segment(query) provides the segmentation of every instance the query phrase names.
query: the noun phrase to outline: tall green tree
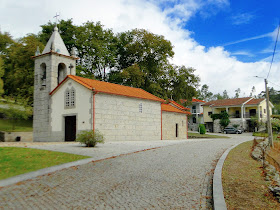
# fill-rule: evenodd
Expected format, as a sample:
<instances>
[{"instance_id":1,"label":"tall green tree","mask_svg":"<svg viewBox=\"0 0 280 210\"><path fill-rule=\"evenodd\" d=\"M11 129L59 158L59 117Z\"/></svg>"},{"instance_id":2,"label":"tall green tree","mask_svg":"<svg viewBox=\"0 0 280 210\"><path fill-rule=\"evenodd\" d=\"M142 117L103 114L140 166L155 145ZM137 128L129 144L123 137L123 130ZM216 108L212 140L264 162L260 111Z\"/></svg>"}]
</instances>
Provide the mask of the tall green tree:
<instances>
[{"instance_id":1,"label":"tall green tree","mask_svg":"<svg viewBox=\"0 0 280 210\"><path fill-rule=\"evenodd\" d=\"M31 104L33 101L33 94L34 72L34 60L31 58L33 57L38 45L42 52L44 46L39 40L37 36L33 34L30 34L25 37L20 39L12 44L7 51L7 55L4 62L5 62L4 86L5 94L11 96L18 98L23 98Z\"/></svg>"},{"instance_id":2,"label":"tall green tree","mask_svg":"<svg viewBox=\"0 0 280 210\"><path fill-rule=\"evenodd\" d=\"M117 48L117 61L116 70L110 73L109 81L114 82L120 82L120 77L115 76L118 74L123 74L122 72L129 67L137 64L138 71L142 72L141 75L141 80L144 79L144 83L142 84L141 88L149 92L158 96L162 96L162 87L159 82L165 74L167 70L169 63L168 59L173 57L174 53L172 44L162 36L154 34L143 29L134 29L134 30L126 32L121 33L117 35L118 39ZM121 84L127 85L127 79L123 76Z\"/></svg>"},{"instance_id":3,"label":"tall green tree","mask_svg":"<svg viewBox=\"0 0 280 210\"><path fill-rule=\"evenodd\" d=\"M77 27L75 44L78 54L77 54L79 58L78 63L79 68L76 68L80 71L78 73L83 76L90 77L93 75L97 78L101 80L107 80L107 74L116 64L116 46L117 40L113 33L111 29L104 29L104 26L99 22L96 23L92 22L87 22L81 26Z\"/></svg>"},{"instance_id":4,"label":"tall green tree","mask_svg":"<svg viewBox=\"0 0 280 210\"><path fill-rule=\"evenodd\" d=\"M235 90L235 98L239 98L241 91L241 89L239 88Z\"/></svg>"},{"instance_id":5,"label":"tall green tree","mask_svg":"<svg viewBox=\"0 0 280 210\"><path fill-rule=\"evenodd\" d=\"M206 101L210 101L214 99L213 98L214 94L213 93L209 91L209 86L205 84L203 85L202 86L200 90L198 90L198 99Z\"/></svg>"}]
</instances>

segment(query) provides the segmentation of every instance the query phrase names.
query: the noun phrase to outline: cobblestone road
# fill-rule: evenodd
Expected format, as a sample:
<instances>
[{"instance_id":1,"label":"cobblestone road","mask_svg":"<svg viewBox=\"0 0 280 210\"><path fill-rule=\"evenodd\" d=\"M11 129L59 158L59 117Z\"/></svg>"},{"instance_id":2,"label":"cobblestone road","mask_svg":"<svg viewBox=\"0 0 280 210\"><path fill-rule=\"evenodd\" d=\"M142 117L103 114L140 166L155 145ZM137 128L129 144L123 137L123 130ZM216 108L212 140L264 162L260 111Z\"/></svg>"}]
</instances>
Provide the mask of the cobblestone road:
<instances>
[{"instance_id":1,"label":"cobblestone road","mask_svg":"<svg viewBox=\"0 0 280 210\"><path fill-rule=\"evenodd\" d=\"M237 143L252 138L245 135L233 135L233 139L219 139L203 141L182 142L182 144L178 144L132 154L120 156L115 158L94 162L76 167L73 167L10 186L1 188L0 191L0 209L86 209L194 209L203 209L211 207L206 205L207 197L207 190L211 184L208 180L214 167L216 160L220 157L224 150Z\"/></svg>"}]
</instances>

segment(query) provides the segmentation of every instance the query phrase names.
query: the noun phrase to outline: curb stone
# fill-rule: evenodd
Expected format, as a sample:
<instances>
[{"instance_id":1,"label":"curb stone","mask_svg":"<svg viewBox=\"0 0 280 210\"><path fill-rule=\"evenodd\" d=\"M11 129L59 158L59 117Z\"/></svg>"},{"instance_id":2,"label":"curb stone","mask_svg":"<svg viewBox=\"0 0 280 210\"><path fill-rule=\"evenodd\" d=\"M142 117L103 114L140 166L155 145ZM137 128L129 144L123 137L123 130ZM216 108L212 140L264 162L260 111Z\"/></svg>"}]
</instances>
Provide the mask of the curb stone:
<instances>
[{"instance_id":1,"label":"curb stone","mask_svg":"<svg viewBox=\"0 0 280 210\"><path fill-rule=\"evenodd\" d=\"M248 140L237 144L227 149L222 155L217 164L214 172L213 181L213 197L214 209L217 210L227 210L227 209L224 197L222 182L222 170L224 162L226 158L230 151L239 145L243 143L252 140Z\"/></svg>"}]
</instances>

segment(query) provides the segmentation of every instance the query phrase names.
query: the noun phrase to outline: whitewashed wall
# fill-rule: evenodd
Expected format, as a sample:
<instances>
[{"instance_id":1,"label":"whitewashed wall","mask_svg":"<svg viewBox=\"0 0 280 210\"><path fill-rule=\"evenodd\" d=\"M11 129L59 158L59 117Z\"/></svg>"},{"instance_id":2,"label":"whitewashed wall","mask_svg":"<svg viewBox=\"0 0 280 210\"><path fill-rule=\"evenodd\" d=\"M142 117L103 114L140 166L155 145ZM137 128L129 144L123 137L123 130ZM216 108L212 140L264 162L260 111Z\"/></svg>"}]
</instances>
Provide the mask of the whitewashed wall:
<instances>
[{"instance_id":1,"label":"whitewashed wall","mask_svg":"<svg viewBox=\"0 0 280 210\"><path fill-rule=\"evenodd\" d=\"M77 133L82 130L92 130L92 102L93 98L92 95L92 91L88 89L76 82L71 79L67 79L67 81L52 95L51 100L51 107L52 105L51 114L51 121L52 141L64 141L65 123L65 116L71 116L76 115L76 127ZM65 92L67 88L71 89L73 87L75 90L75 108L65 108Z\"/></svg>"}]
</instances>

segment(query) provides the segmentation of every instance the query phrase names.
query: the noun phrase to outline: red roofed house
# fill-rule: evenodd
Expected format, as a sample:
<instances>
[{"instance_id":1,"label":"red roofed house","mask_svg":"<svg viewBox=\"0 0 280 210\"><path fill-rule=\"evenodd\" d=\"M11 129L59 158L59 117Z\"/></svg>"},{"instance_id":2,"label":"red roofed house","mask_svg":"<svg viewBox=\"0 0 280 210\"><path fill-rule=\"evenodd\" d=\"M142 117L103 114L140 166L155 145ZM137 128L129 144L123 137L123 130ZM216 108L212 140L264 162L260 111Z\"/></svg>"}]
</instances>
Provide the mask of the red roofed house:
<instances>
[{"instance_id":1,"label":"red roofed house","mask_svg":"<svg viewBox=\"0 0 280 210\"><path fill-rule=\"evenodd\" d=\"M189 118L189 130L196 131L198 131L199 124L204 124L203 117L203 109L202 105L207 102L197 99L193 97L192 100L192 104L189 106L188 107L190 108L191 116ZM181 103L186 103L187 101L188 100L182 99L181 98Z\"/></svg>"},{"instance_id":2,"label":"red roofed house","mask_svg":"<svg viewBox=\"0 0 280 210\"><path fill-rule=\"evenodd\" d=\"M42 54L37 50L35 55L34 98L33 141L72 141L76 139L76 134L84 130L99 130L108 141L123 140L149 140L172 139L187 139L187 114L191 114L186 109L175 102L171 102L167 105L164 100L153 95L141 89L124 86L101 81L93 80L76 76L76 58L73 50L70 56L65 46L56 27Z\"/></svg>"},{"instance_id":3,"label":"red roofed house","mask_svg":"<svg viewBox=\"0 0 280 210\"><path fill-rule=\"evenodd\" d=\"M260 122L266 122L267 120L266 99L264 98L257 99L250 97L243 98L239 98L219 100L211 101L203 104L203 113L204 123L206 124L206 128L215 132L221 132L220 127L218 122L213 122L212 117L211 119L211 114L218 114L225 111L229 114L230 120L230 126L239 125L239 128L246 130L249 130L248 124L251 117L257 117ZM270 104L270 113L272 113L272 107L273 107L272 103L268 103Z\"/></svg>"}]
</instances>

